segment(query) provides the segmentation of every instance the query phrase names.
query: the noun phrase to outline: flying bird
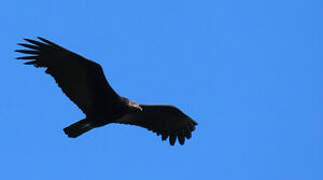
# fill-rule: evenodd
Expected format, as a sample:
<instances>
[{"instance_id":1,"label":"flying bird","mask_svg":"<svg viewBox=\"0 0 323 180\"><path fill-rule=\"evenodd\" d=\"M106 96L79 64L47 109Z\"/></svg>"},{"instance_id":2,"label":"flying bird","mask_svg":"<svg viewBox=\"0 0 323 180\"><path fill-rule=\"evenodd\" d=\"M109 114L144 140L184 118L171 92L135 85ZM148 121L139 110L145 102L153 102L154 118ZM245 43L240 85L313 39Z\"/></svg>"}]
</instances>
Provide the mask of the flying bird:
<instances>
[{"instance_id":1,"label":"flying bird","mask_svg":"<svg viewBox=\"0 0 323 180\"><path fill-rule=\"evenodd\" d=\"M174 145L177 139L182 146L186 139L190 139L197 123L187 115L176 107L171 105L151 105L139 104L119 95L110 85L106 79L102 67L97 63L85 58L50 41L40 37L36 37L40 40L24 39L26 43L19 43L17 44L28 49L20 49L15 51L20 53L29 54L26 56L16 58L22 60L29 60L23 64L46 68L45 72L53 77L58 85L71 101L77 105L86 116L85 118L63 129L63 130L68 137L75 138L92 129L112 123L116 123L134 125L142 127L152 131L161 136L162 141L169 139L169 144Z\"/></svg>"}]
</instances>

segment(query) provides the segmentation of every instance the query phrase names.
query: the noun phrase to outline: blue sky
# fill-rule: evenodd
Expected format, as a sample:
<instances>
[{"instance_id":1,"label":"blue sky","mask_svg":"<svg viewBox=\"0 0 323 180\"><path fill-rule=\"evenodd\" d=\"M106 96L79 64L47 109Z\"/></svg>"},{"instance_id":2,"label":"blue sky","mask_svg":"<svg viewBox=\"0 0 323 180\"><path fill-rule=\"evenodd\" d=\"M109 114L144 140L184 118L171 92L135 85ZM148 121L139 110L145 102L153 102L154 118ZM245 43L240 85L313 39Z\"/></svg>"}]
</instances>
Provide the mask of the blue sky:
<instances>
[{"instance_id":1,"label":"blue sky","mask_svg":"<svg viewBox=\"0 0 323 180\"><path fill-rule=\"evenodd\" d=\"M26 1L11 0L2 2L0 9L1 27L1 69L0 73L1 89L0 118L2 123L0 159L1 179L80 179L152 179L156 180L175 179L268 180L323 180L323 128L322 124L323 90L323 43L323 2L319 0L258 1L254 0L236 1L213 1L209 0L193 1L165 1L131 0L111 1L38 1L34 0ZM101 64L110 83L118 93L140 103L151 104L174 104L195 119L199 124L191 139L183 146L171 146L152 133L142 128L123 125L111 125L94 130L76 139L67 138L61 129L83 118L83 114L59 89L52 78L39 69L25 66L14 58L19 55L12 52L23 38L34 38L42 36Z\"/></svg>"}]
</instances>

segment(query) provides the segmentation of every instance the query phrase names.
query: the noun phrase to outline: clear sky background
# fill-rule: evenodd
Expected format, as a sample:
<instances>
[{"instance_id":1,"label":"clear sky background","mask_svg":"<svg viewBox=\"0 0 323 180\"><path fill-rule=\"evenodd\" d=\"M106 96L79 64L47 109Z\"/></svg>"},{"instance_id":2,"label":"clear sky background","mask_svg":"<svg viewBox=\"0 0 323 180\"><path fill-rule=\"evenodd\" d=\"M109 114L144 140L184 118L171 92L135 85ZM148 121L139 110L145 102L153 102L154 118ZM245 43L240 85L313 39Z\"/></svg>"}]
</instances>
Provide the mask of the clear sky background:
<instances>
[{"instance_id":1,"label":"clear sky background","mask_svg":"<svg viewBox=\"0 0 323 180\"><path fill-rule=\"evenodd\" d=\"M279 0L265 1L253 0L235 1L231 0L221 1L206 0L194 1L145 0L95 1L35 0L23 1L2 1L0 9L1 28L0 115L1 122L0 179L22 179L39 180L76 179L80 180L99 179L121 180L128 179L170 180L174 179L237 180L323 180L323 175L323 85L323 0ZM51 77L45 74L44 70L26 66L14 59L18 54L13 52L22 38L34 38L42 36L101 64L110 83L118 93L140 103L151 104L175 104L199 123L191 139L183 146L170 146L168 142L162 142L158 136L142 128L115 124L94 130L76 139L67 138L61 129L83 118L83 114L62 92Z\"/></svg>"}]
</instances>

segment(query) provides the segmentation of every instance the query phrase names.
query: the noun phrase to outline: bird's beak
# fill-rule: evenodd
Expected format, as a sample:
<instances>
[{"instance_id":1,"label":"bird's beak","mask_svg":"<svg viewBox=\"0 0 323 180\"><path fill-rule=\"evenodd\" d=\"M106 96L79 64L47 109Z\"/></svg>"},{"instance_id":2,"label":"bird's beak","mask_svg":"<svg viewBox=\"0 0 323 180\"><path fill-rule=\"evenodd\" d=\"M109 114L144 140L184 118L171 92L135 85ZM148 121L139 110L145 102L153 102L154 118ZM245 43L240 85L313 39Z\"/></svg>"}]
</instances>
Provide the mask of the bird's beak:
<instances>
[{"instance_id":1,"label":"bird's beak","mask_svg":"<svg viewBox=\"0 0 323 180\"><path fill-rule=\"evenodd\" d=\"M135 108L140 110L141 111L144 109L138 104L134 102L130 101L129 104L131 106Z\"/></svg>"},{"instance_id":2,"label":"bird's beak","mask_svg":"<svg viewBox=\"0 0 323 180\"><path fill-rule=\"evenodd\" d=\"M136 107L141 111L144 109L138 104L136 104L137 106Z\"/></svg>"}]
</instances>

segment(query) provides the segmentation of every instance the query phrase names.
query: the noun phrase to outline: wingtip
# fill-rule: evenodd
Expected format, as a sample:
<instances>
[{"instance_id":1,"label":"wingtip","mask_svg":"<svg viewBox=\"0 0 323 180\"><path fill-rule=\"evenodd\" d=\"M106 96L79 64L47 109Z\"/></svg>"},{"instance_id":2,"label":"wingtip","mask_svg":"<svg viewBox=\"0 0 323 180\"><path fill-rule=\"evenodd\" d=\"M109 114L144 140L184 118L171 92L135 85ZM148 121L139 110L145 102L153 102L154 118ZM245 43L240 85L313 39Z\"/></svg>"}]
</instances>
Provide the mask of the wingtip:
<instances>
[{"instance_id":1,"label":"wingtip","mask_svg":"<svg viewBox=\"0 0 323 180\"><path fill-rule=\"evenodd\" d=\"M17 43L17 44L26 48L33 49L39 50L38 49L40 48L34 45L23 43ZM29 42L29 41L28 40L28 42ZM30 43L31 43L31 42L30 41Z\"/></svg>"},{"instance_id":2,"label":"wingtip","mask_svg":"<svg viewBox=\"0 0 323 180\"><path fill-rule=\"evenodd\" d=\"M53 42L42 37L38 36L37 37L40 41L41 39L41 42L46 44L49 45L57 47L61 47L60 46Z\"/></svg>"},{"instance_id":3,"label":"wingtip","mask_svg":"<svg viewBox=\"0 0 323 180\"><path fill-rule=\"evenodd\" d=\"M179 139L179 143L180 145L184 145L185 143L185 138L181 139Z\"/></svg>"},{"instance_id":4,"label":"wingtip","mask_svg":"<svg viewBox=\"0 0 323 180\"><path fill-rule=\"evenodd\" d=\"M162 141L166 141L168 137L166 134L162 134Z\"/></svg>"},{"instance_id":5,"label":"wingtip","mask_svg":"<svg viewBox=\"0 0 323 180\"><path fill-rule=\"evenodd\" d=\"M171 135L169 138L169 142L171 146L174 146L176 141L176 137L177 138L175 135Z\"/></svg>"},{"instance_id":6,"label":"wingtip","mask_svg":"<svg viewBox=\"0 0 323 180\"><path fill-rule=\"evenodd\" d=\"M23 52L27 50L16 49L15 51L14 49L14 52L23 53L25 53Z\"/></svg>"},{"instance_id":7,"label":"wingtip","mask_svg":"<svg viewBox=\"0 0 323 180\"><path fill-rule=\"evenodd\" d=\"M18 57L17 59L29 60L30 59L38 59L39 56L35 55L37 56L26 56Z\"/></svg>"},{"instance_id":8,"label":"wingtip","mask_svg":"<svg viewBox=\"0 0 323 180\"><path fill-rule=\"evenodd\" d=\"M46 39L42 37L38 36L37 35L37 39L41 40L42 41L46 41Z\"/></svg>"},{"instance_id":9,"label":"wingtip","mask_svg":"<svg viewBox=\"0 0 323 180\"><path fill-rule=\"evenodd\" d=\"M16 57L16 59L21 60L25 60L26 59L25 56L20 56L22 57Z\"/></svg>"},{"instance_id":10,"label":"wingtip","mask_svg":"<svg viewBox=\"0 0 323 180\"><path fill-rule=\"evenodd\" d=\"M37 61L38 60L33 60L35 61L30 61L23 63L26 65L36 65Z\"/></svg>"}]
</instances>

